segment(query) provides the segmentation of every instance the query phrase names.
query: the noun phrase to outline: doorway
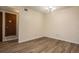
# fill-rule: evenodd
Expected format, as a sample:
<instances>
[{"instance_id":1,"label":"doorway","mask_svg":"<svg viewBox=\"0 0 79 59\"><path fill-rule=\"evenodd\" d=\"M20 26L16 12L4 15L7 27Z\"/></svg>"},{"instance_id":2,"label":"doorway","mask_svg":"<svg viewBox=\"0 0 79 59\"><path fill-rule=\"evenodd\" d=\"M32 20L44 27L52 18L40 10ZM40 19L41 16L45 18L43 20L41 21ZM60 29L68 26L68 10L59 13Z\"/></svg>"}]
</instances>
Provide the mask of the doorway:
<instances>
[{"instance_id":1,"label":"doorway","mask_svg":"<svg viewBox=\"0 0 79 59\"><path fill-rule=\"evenodd\" d=\"M5 36L12 36L16 35L16 15L14 14L9 13L5 13Z\"/></svg>"},{"instance_id":2,"label":"doorway","mask_svg":"<svg viewBox=\"0 0 79 59\"><path fill-rule=\"evenodd\" d=\"M18 23L17 18L17 13L10 12L6 11L0 11L0 42L8 41L13 40L17 40L18 38L18 32L17 31L18 25L17 21Z\"/></svg>"}]
</instances>

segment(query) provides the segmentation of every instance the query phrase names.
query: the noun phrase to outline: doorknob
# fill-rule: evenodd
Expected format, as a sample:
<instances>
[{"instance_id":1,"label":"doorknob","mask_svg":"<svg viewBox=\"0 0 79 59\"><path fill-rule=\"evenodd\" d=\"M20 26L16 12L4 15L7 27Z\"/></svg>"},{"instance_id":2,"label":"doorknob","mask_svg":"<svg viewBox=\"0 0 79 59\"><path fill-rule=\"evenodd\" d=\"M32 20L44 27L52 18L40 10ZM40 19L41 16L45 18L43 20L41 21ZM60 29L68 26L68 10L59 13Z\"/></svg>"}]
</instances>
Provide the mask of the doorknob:
<instances>
[{"instance_id":1,"label":"doorknob","mask_svg":"<svg viewBox=\"0 0 79 59\"><path fill-rule=\"evenodd\" d=\"M7 21L10 23L12 23L12 20Z\"/></svg>"}]
</instances>

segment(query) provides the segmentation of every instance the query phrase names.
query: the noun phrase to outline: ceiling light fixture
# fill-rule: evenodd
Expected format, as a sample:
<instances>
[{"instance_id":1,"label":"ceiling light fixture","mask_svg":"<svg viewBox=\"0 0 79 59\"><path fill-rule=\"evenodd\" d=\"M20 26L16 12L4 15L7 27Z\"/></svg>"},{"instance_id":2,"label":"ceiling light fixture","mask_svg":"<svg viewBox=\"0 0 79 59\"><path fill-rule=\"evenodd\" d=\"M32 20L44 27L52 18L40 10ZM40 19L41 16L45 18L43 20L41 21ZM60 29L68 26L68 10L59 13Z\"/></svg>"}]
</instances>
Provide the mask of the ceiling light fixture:
<instances>
[{"instance_id":1,"label":"ceiling light fixture","mask_svg":"<svg viewBox=\"0 0 79 59\"><path fill-rule=\"evenodd\" d=\"M56 8L57 7L49 6L45 8L49 11L47 12L51 12L55 10Z\"/></svg>"}]
</instances>

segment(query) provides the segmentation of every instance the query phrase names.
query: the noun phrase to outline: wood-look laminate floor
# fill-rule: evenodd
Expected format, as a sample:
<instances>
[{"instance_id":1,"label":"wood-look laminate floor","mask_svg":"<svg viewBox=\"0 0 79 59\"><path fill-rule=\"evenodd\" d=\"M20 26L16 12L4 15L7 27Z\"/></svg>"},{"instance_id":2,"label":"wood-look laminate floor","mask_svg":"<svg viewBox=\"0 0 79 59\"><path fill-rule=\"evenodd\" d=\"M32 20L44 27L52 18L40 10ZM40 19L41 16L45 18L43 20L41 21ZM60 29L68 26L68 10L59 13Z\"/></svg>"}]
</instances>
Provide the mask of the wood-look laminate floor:
<instances>
[{"instance_id":1,"label":"wood-look laminate floor","mask_svg":"<svg viewBox=\"0 0 79 59\"><path fill-rule=\"evenodd\" d=\"M18 43L15 41L5 42L1 43L0 41L0 52L3 53L72 53L72 52L74 53L78 53L79 51L79 45L77 44L75 44L63 41L55 39L47 38L43 37L45 38L41 38L33 40L26 42L22 43Z\"/></svg>"}]
</instances>

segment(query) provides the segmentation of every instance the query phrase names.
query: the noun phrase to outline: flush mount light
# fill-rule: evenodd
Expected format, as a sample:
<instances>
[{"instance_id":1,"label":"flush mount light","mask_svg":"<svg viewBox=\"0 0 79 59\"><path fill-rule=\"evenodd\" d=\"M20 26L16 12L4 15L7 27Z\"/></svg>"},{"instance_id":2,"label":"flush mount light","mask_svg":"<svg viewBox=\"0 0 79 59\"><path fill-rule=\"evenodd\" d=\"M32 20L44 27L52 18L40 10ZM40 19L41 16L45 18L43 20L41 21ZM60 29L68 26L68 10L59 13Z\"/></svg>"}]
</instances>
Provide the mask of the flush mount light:
<instances>
[{"instance_id":1,"label":"flush mount light","mask_svg":"<svg viewBox=\"0 0 79 59\"><path fill-rule=\"evenodd\" d=\"M47 6L49 7L44 8L48 10L48 12L52 12L53 11L57 8L52 6L51 6Z\"/></svg>"}]
</instances>

